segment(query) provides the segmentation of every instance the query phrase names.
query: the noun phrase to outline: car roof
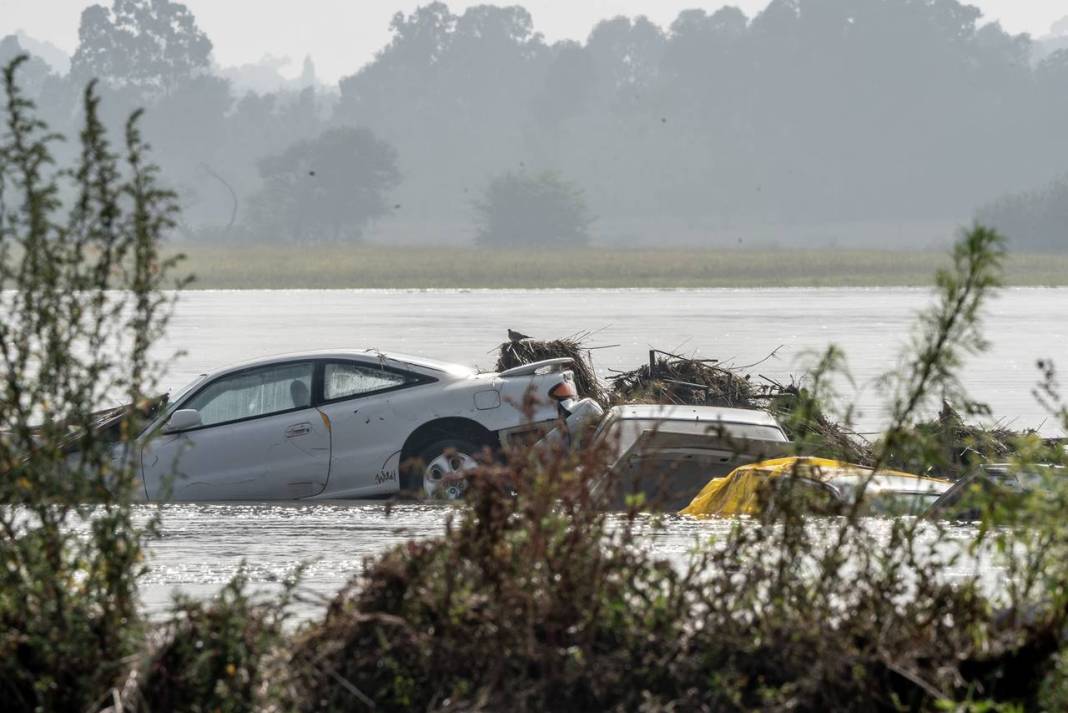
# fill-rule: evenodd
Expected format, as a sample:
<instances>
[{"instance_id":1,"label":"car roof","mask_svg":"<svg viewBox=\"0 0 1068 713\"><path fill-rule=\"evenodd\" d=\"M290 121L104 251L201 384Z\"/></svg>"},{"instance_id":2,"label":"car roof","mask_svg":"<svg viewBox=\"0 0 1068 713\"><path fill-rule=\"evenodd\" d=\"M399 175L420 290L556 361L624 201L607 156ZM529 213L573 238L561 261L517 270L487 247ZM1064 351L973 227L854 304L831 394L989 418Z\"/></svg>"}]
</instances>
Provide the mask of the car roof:
<instances>
[{"instance_id":1,"label":"car roof","mask_svg":"<svg viewBox=\"0 0 1068 713\"><path fill-rule=\"evenodd\" d=\"M308 359L353 359L363 361L378 360L393 366L402 367L414 367L419 370L434 372L434 376L441 378L451 378L462 379L475 375L474 370L465 366L433 359L371 349L324 349L280 354L262 357L244 361L210 372L209 376L213 377L258 366Z\"/></svg>"},{"instance_id":2,"label":"car roof","mask_svg":"<svg viewBox=\"0 0 1068 713\"><path fill-rule=\"evenodd\" d=\"M721 422L768 426L779 428L778 422L767 412L759 410L706 406L637 404L613 407L608 414L612 418L628 420L655 420L678 421Z\"/></svg>"}]
</instances>

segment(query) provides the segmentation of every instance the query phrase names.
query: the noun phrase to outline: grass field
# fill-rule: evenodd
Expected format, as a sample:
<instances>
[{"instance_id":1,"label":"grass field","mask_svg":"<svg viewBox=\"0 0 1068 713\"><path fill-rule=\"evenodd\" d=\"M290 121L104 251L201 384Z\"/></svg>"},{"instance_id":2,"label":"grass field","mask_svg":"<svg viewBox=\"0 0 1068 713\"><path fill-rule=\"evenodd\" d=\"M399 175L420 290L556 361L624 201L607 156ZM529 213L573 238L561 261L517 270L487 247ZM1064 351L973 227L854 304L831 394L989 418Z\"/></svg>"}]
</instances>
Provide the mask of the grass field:
<instances>
[{"instance_id":1,"label":"grass field","mask_svg":"<svg viewBox=\"0 0 1068 713\"><path fill-rule=\"evenodd\" d=\"M896 286L925 286L931 284L934 267L948 262L943 253L860 250L628 250L585 249L577 250L480 250L472 248L393 248L373 246L339 247L215 246L192 244L182 247L188 258L183 268L195 275L194 289L307 288L517 288L619 287ZM1013 255L1007 263L1007 283L1018 286L1068 286L1068 255Z\"/></svg>"}]
</instances>

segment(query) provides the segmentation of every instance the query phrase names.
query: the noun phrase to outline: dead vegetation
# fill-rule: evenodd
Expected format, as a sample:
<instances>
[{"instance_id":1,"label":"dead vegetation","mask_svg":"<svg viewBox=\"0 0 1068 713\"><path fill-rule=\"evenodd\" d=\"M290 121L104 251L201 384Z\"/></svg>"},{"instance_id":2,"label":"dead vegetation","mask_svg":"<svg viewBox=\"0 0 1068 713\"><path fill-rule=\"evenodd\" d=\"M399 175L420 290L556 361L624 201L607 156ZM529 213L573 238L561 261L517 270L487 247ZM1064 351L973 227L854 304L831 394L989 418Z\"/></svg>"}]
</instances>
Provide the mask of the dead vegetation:
<instances>
[{"instance_id":1,"label":"dead vegetation","mask_svg":"<svg viewBox=\"0 0 1068 713\"><path fill-rule=\"evenodd\" d=\"M649 362L634 370L609 376L613 404L644 403L716 406L738 408L759 408L766 400L767 386L756 386L750 375L722 365L716 360L688 358L653 350Z\"/></svg>"},{"instance_id":2,"label":"dead vegetation","mask_svg":"<svg viewBox=\"0 0 1068 713\"><path fill-rule=\"evenodd\" d=\"M963 416L949 404L944 402L938 417L918 424L914 427L915 437L935 444L937 451L934 455L934 460L941 464L944 477L957 478L976 466L985 463L1006 463L1029 441L1040 438L1034 430L1015 431L998 422L988 425L966 422ZM908 462L908 458L896 453L890 453L890 465L904 469L915 468L916 464Z\"/></svg>"},{"instance_id":3,"label":"dead vegetation","mask_svg":"<svg viewBox=\"0 0 1068 713\"><path fill-rule=\"evenodd\" d=\"M502 371L526 364L557 358L572 358L573 365L571 369L574 374L576 389L581 397L593 399L605 404L605 395L592 364L589 348L584 346L582 342L590 333L581 333L569 337L545 341L526 338L511 340L499 345L496 371Z\"/></svg>"},{"instance_id":4,"label":"dead vegetation","mask_svg":"<svg viewBox=\"0 0 1068 713\"><path fill-rule=\"evenodd\" d=\"M939 418L924 427L936 430L941 436L950 462L962 467L970 463L977 456L992 461L1004 461L1018 450L1020 439L1037 434L1033 430L1017 431L1012 430L999 423L987 427L966 423L959 413L948 403L944 403Z\"/></svg>"},{"instance_id":5,"label":"dead vegetation","mask_svg":"<svg viewBox=\"0 0 1068 713\"><path fill-rule=\"evenodd\" d=\"M773 390L766 407L781 423L792 441L807 444L804 454L831 458L865 466L875 465L874 449L867 439L829 417L819 405L811 403L803 387L795 383L787 385L773 384ZM797 407L805 401L810 405L802 411Z\"/></svg>"}]
</instances>

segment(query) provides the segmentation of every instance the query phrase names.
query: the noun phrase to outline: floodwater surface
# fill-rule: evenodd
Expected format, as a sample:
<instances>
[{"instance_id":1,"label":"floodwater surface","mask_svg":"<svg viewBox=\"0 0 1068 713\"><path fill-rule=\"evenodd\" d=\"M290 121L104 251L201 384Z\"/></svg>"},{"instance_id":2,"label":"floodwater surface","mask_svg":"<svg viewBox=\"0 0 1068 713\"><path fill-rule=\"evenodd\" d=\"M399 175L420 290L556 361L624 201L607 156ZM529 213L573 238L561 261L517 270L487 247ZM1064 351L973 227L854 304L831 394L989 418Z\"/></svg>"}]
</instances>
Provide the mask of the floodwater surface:
<instances>
[{"instance_id":1,"label":"floodwater surface","mask_svg":"<svg viewBox=\"0 0 1068 713\"><path fill-rule=\"evenodd\" d=\"M917 289L728 289L720 290L392 291L203 291L184 294L164 348L186 352L173 365L164 385L177 388L204 371L263 355L321 348L371 348L428 356L491 370L496 348L510 328L544 339L589 332L594 362L602 377L646 362L650 347L742 365L762 362L751 370L782 382L805 372L806 357L836 343L846 351L855 385L844 384L844 398L858 404L861 431L876 432L885 419L885 396L875 380L894 367L912 332L916 313L931 301L931 292ZM199 598L212 595L243 566L254 586L265 587L307 562L300 614L310 616L360 569L364 559L409 539L442 534L450 508L430 505L402 505L362 504L174 505L162 509L162 536L150 545L152 569L143 586L146 607L154 614L165 610L175 589ZM991 303L985 325L992 349L967 361L963 378L973 397L990 403L997 418L1016 428L1036 427L1051 435L1060 435L1032 395L1039 358L1068 361L1068 289L1010 289ZM694 545L722 533L728 522L668 518L643 528L646 545L663 557L681 563ZM968 576L979 566L984 578L997 579L997 569L970 563L947 576ZM965 543L972 532L963 527L956 536Z\"/></svg>"},{"instance_id":2,"label":"floodwater surface","mask_svg":"<svg viewBox=\"0 0 1068 713\"><path fill-rule=\"evenodd\" d=\"M348 503L344 504L240 504L168 505L161 507L161 536L149 544L150 570L140 586L145 607L152 618L166 614L175 593L202 599L210 598L238 572L243 572L254 591L266 596L278 591L280 581L304 566L293 612L300 621L318 616L332 597L362 571L367 559L412 539L442 536L448 518L458 516L453 505ZM640 543L657 558L685 568L696 548L713 547L735 524L730 519L699 520L686 516L647 516L634 524ZM947 581L977 577L989 592L1001 590L1002 569L992 562L989 553L975 556L967 548L976 532L972 526L951 527L934 548L947 559L954 553L960 558L943 573ZM889 520L871 519L864 524L878 536L889 533ZM811 526L833 532L834 520L814 520ZM139 506L146 518L158 512L153 506Z\"/></svg>"},{"instance_id":3,"label":"floodwater surface","mask_svg":"<svg viewBox=\"0 0 1068 713\"><path fill-rule=\"evenodd\" d=\"M362 568L365 559L411 539L442 536L448 518L456 515L454 506L434 504L331 503L327 504L233 504L167 505L161 509L162 535L150 543L151 571L141 584L146 607L153 614L166 610L176 589L189 596L210 597L241 569L255 587L267 590L303 565L300 612L312 614ZM665 558L682 564L696 543L728 529L727 521L699 522L690 518L674 517L654 526L652 518L642 529L649 547ZM157 511L152 506L140 506L146 518Z\"/></svg>"}]
</instances>

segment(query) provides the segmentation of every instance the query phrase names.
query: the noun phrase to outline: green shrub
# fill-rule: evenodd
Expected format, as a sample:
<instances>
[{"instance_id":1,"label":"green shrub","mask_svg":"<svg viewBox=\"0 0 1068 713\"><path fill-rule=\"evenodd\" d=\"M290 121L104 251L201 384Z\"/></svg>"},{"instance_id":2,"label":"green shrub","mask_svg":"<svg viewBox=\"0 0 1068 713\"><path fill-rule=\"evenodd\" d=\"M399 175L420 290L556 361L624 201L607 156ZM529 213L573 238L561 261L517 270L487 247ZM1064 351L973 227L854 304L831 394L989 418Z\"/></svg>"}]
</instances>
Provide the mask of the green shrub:
<instances>
[{"instance_id":1,"label":"green shrub","mask_svg":"<svg viewBox=\"0 0 1068 713\"><path fill-rule=\"evenodd\" d=\"M289 581L281 599L256 602L249 593L246 579L241 574L222 589L215 599L207 603L180 597L168 620L156 636L160 641L148 651L144 661L126 688L125 706L138 711L186 711L190 713L237 713L261 709L270 698L272 687L271 658L284 643L283 630L288 601L295 581Z\"/></svg>"},{"instance_id":2,"label":"green shrub","mask_svg":"<svg viewBox=\"0 0 1068 713\"><path fill-rule=\"evenodd\" d=\"M112 153L98 117L98 102L92 85L86 90L80 161L68 170L54 167L49 149L57 140L35 116L34 105L21 94L14 79L23 57L5 67L4 129L0 142L0 475L0 614L0 696L7 710L78 711L102 707L142 643L144 632L137 598L137 579L143 567L142 539L151 528L135 524L130 505L138 490L129 444L151 409L149 395L159 370L149 351L167 322L171 300L161 290L174 262L159 258L159 236L173 225L174 196L157 186L155 169L145 161L136 115L127 123L123 161ZM109 398L131 405L115 412L111 430L101 431L95 406Z\"/></svg>"}]
</instances>

